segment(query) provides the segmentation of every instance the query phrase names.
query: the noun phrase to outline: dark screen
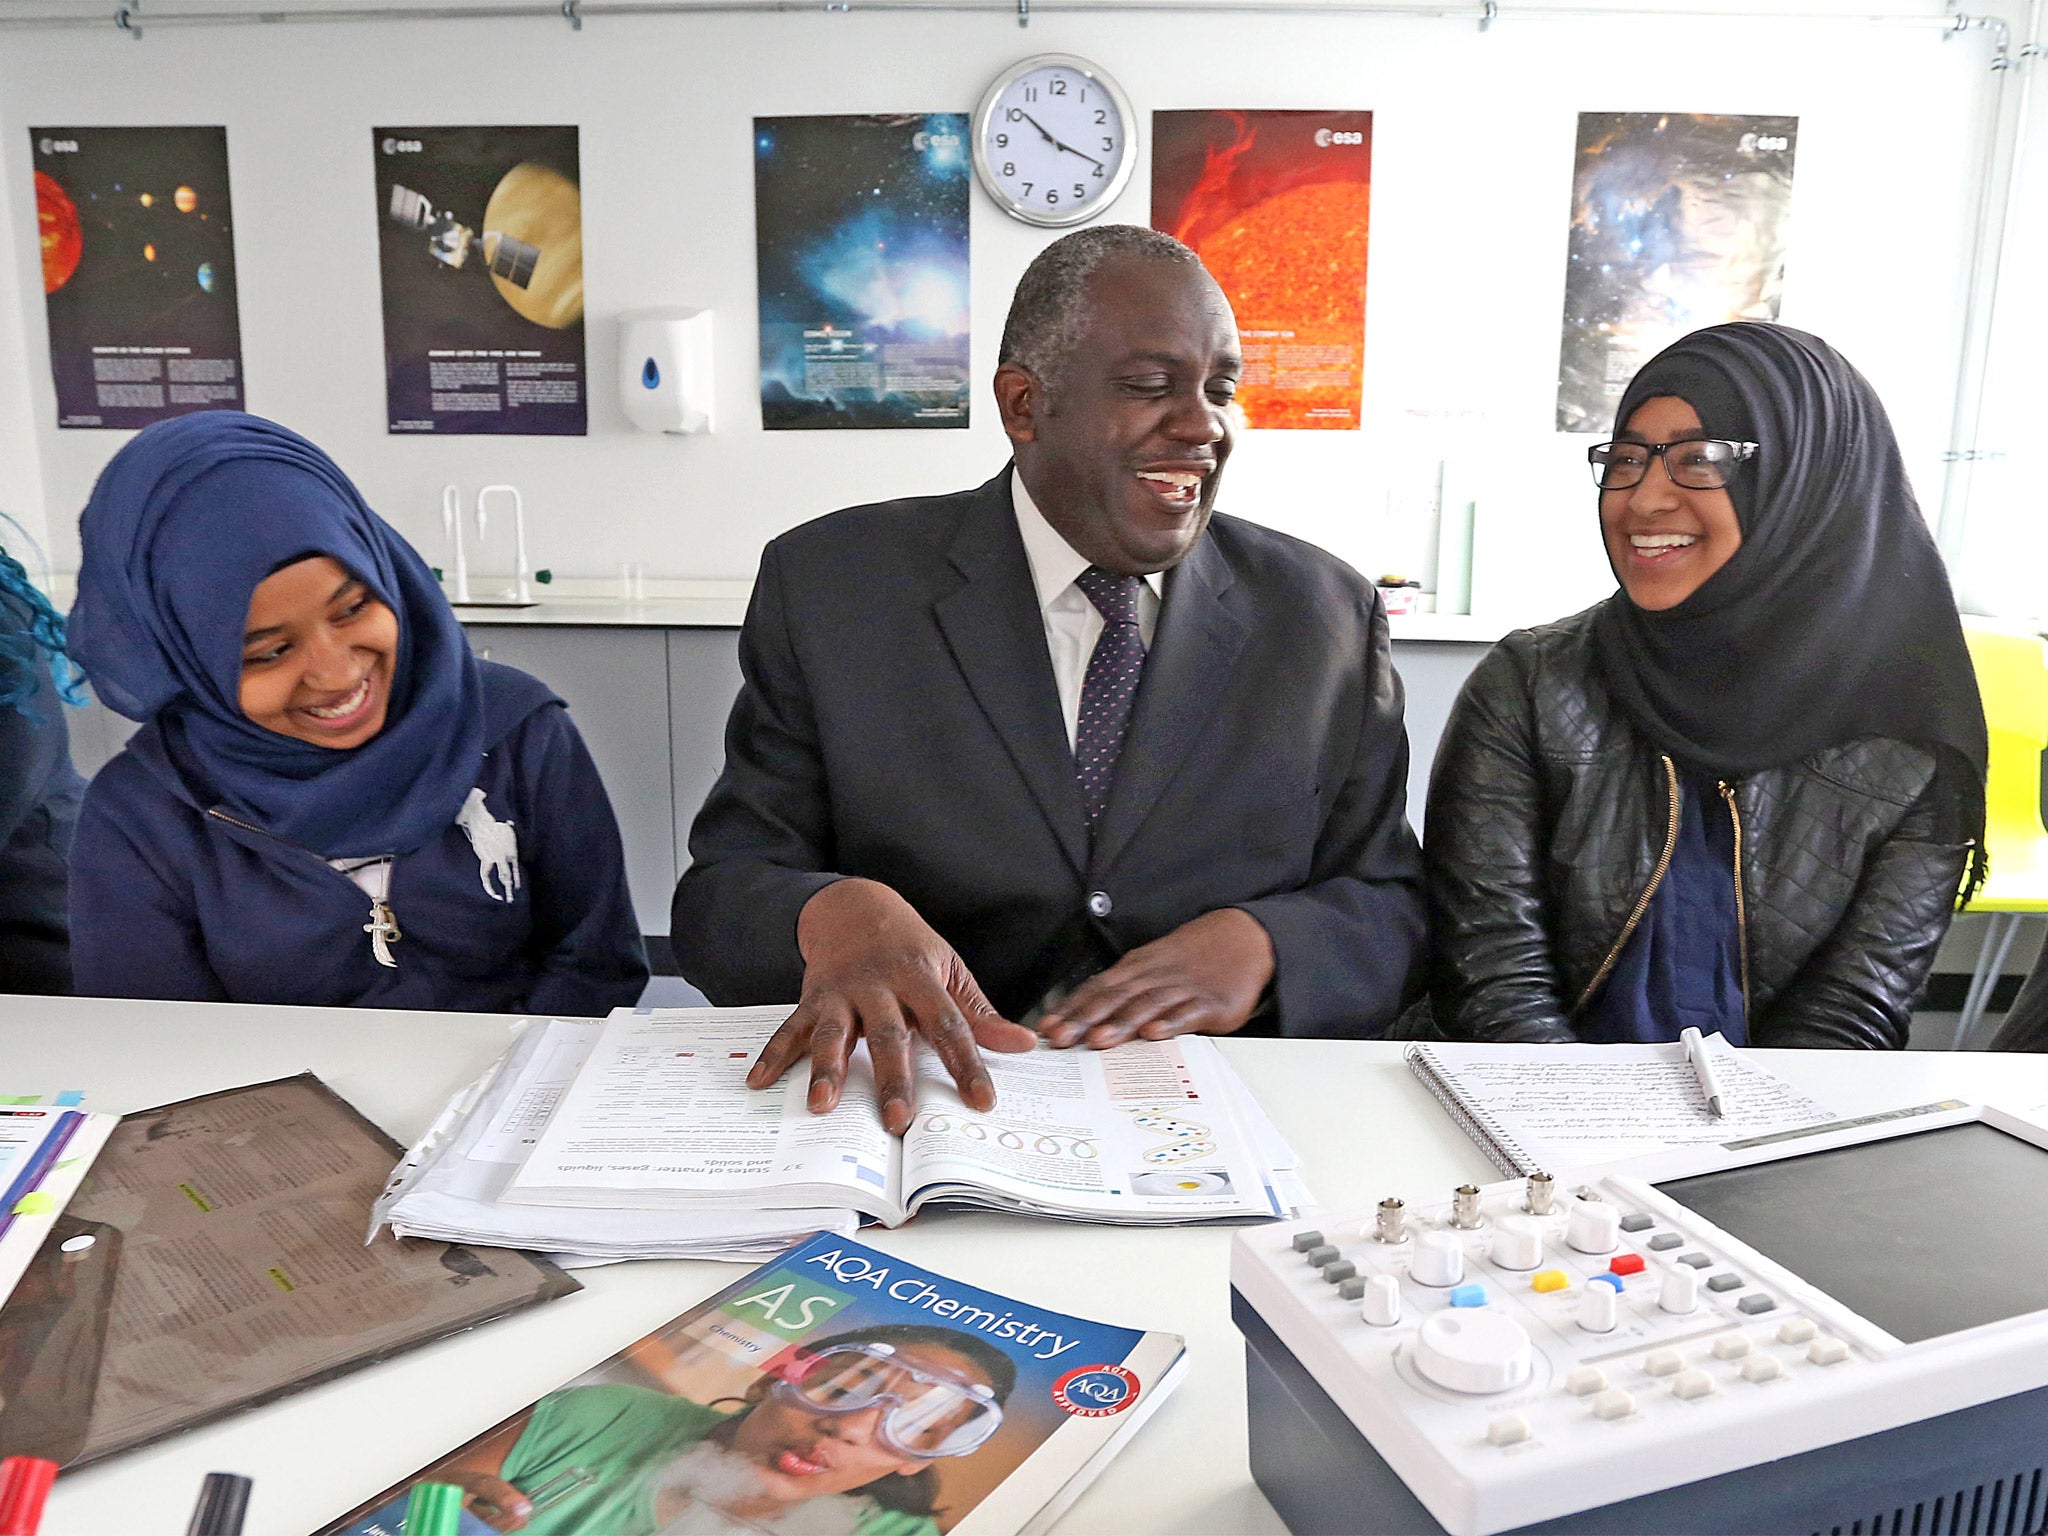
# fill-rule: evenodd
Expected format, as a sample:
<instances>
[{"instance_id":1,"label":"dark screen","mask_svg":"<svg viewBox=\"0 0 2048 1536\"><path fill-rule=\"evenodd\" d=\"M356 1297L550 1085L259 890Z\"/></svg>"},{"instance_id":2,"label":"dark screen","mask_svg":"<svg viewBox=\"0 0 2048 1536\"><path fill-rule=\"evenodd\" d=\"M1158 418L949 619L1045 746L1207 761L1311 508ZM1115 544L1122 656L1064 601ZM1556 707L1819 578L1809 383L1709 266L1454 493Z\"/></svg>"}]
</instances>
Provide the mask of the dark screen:
<instances>
[{"instance_id":1,"label":"dark screen","mask_svg":"<svg viewBox=\"0 0 2048 1536\"><path fill-rule=\"evenodd\" d=\"M1981 1123L1971 1123L1658 1184L1660 1190L1907 1344L2048 1307L2048 1151Z\"/></svg>"}]
</instances>

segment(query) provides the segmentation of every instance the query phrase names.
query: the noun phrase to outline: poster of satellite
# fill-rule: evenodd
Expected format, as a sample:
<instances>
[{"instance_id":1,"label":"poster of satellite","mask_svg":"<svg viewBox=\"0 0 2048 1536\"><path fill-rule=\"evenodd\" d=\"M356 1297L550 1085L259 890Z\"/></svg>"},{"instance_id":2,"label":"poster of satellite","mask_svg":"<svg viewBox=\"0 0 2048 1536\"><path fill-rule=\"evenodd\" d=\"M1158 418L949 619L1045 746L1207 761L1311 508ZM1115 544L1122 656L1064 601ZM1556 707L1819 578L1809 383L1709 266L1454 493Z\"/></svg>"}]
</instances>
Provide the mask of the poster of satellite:
<instances>
[{"instance_id":1,"label":"poster of satellite","mask_svg":"<svg viewBox=\"0 0 2048 1536\"><path fill-rule=\"evenodd\" d=\"M217 127L30 128L30 137L51 365L60 428L138 429L160 419L200 410L243 406L243 382L225 128Z\"/></svg>"},{"instance_id":2,"label":"poster of satellite","mask_svg":"<svg viewBox=\"0 0 2048 1536\"><path fill-rule=\"evenodd\" d=\"M1178 110L1153 113L1152 225L1192 246L1231 300L1246 361L1238 398L1253 428L1356 429L1360 422L1371 175L1372 113L1364 111L1258 110Z\"/></svg>"},{"instance_id":3,"label":"poster of satellite","mask_svg":"<svg viewBox=\"0 0 2048 1536\"><path fill-rule=\"evenodd\" d=\"M970 424L969 160L967 115L941 114L793 116L754 119L754 146L762 423L764 429L965 428Z\"/></svg>"},{"instance_id":4,"label":"poster of satellite","mask_svg":"<svg viewBox=\"0 0 2048 1536\"><path fill-rule=\"evenodd\" d=\"M1581 113L1578 128L1556 417L1557 431L1607 433L1626 385L1644 361L1693 329L1737 319L1777 319L1789 231L1797 117L1658 113Z\"/></svg>"},{"instance_id":5,"label":"poster of satellite","mask_svg":"<svg viewBox=\"0 0 2048 1536\"><path fill-rule=\"evenodd\" d=\"M510 127L389 127L372 129L387 382L387 428L392 433L535 435L583 435L588 430L578 129L572 125Z\"/></svg>"}]
</instances>

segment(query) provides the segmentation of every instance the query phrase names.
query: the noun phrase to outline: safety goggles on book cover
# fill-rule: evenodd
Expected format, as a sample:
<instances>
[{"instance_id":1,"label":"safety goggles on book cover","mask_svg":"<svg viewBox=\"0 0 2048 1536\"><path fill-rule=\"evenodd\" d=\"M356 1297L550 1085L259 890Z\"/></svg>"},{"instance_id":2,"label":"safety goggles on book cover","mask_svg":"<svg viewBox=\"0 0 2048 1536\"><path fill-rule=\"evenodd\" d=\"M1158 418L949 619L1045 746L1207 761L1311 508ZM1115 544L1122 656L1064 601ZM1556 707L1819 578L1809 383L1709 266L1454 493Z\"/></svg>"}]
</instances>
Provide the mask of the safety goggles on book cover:
<instances>
[{"instance_id":1,"label":"safety goggles on book cover","mask_svg":"<svg viewBox=\"0 0 2048 1536\"><path fill-rule=\"evenodd\" d=\"M897 1455L919 1460L968 1455L987 1441L1001 1424L1003 1410L991 1387L982 1383L964 1383L911 1366L885 1341L864 1341L832 1347L799 1362L791 1374L775 1381L776 1392L820 1413L852 1413L885 1403L876 1434L879 1440Z\"/></svg>"}]
</instances>

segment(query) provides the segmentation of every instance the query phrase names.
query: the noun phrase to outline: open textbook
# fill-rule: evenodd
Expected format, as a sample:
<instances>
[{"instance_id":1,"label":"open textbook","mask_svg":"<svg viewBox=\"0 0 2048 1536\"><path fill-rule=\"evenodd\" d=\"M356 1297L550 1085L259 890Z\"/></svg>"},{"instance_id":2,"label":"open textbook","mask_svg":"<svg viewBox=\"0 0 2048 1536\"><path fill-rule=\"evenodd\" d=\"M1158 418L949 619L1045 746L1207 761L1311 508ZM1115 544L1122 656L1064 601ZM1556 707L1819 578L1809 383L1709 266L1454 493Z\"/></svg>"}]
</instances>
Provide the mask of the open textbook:
<instances>
[{"instance_id":1,"label":"open textbook","mask_svg":"<svg viewBox=\"0 0 2048 1536\"><path fill-rule=\"evenodd\" d=\"M325 1527L319 1536L400 1536L411 1487L425 1481L462 1488L462 1533L516 1530L534 1536L1030 1536L1049 1527L1180 1383L1187 1362L1182 1338L1080 1319L973 1287L838 1236L821 1236L782 1256Z\"/></svg>"},{"instance_id":2,"label":"open textbook","mask_svg":"<svg viewBox=\"0 0 2048 1536\"><path fill-rule=\"evenodd\" d=\"M746 1089L746 1069L789 1010L785 1008L666 1010L614 1014L498 1199L507 1205L695 1211L841 1207L895 1226L934 1200L1087 1221L1159 1225L1287 1215L1294 1204L1274 1170L1273 1134L1239 1106L1245 1091L1206 1037L1132 1042L1108 1052L1073 1050L985 1056L999 1102L985 1115L966 1108L931 1049L920 1041L914 1121L899 1141L882 1128L865 1044L855 1052L841 1104L827 1116L808 1113L802 1067L768 1090Z\"/></svg>"},{"instance_id":3,"label":"open textbook","mask_svg":"<svg viewBox=\"0 0 2048 1536\"><path fill-rule=\"evenodd\" d=\"M541 1250L564 1268L642 1258L692 1258L758 1264L817 1231L853 1232L858 1218L849 1208L691 1211L542 1207L502 1204L497 1198L528 1155L559 1099L575 1079L605 1027L597 1020L524 1020L511 1048L478 1080L460 1092L394 1170L372 1212L372 1232L387 1221L396 1236Z\"/></svg>"},{"instance_id":4,"label":"open textbook","mask_svg":"<svg viewBox=\"0 0 2048 1536\"><path fill-rule=\"evenodd\" d=\"M1726 1117L1711 1118L1682 1044L1502 1044L1431 1042L1409 1047L1407 1065L1496 1166L1509 1176L1592 1166L1676 1145L1720 1142L1828 1122L1834 1113L1732 1048L1719 1033L1705 1037L1724 1093Z\"/></svg>"}]
</instances>

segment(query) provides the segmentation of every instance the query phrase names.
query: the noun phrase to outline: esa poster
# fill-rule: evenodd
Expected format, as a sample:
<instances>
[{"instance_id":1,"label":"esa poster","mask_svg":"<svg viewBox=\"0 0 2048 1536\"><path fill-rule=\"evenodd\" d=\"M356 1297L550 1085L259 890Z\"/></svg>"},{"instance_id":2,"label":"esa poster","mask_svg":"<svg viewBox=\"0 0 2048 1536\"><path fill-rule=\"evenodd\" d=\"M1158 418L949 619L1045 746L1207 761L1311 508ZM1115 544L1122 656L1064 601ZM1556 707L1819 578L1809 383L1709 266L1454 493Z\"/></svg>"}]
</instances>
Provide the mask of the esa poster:
<instances>
[{"instance_id":1,"label":"esa poster","mask_svg":"<svg viewBox=\"0 0 2048 1536\"><path fill-rule=\"evenodd\" d=\"M754 132L761 408L764 429L963 428L969 426L969 157L965 114L757 117Z\"/></svg>"},{"instance_id":2,"label":"esa poster","mask_svg":"<svg viewBox=\"0 0 2048 1536\"><path fill-rule=\"evenodd\" d=\"M1607 433L1626 384L1649 357L1693 329L1737 319L1777 319L1789 230L1797 117L1658 113L1581 113L1578 129L1556 418L1557 431Z\"/></svg>"},{"instance_id":3,"label":"esa poster","mask_svg":"<svg viewBox=\"0 0 2048 1536\"><path fill-rule=\"evenodd\" d=\"M581 435L588 429L578 134L575 126L373 128L387 379L387 427L391 433Z\"/></svg>"},{"instance_id":4,"label":"esa poster","mask_svg":"<svg viewBox=\"0 0 2048 1536\"><path fill-rule=\"evenodd\" d=\"M1192 246L1229 298L1238 322L1246 366L1238 396L1250 427L1355 430L1360 420L1371 173L1371 112L1183 110L1153 113L1153 226Z\"/></svg>"},{"instance_id":5,"label":"esa poster","mask_svg":"<svg viewBox=\"0 0 2048 1536\"><path fill-rule=\"evenodd\" d=\"M32 158L52 372L60 428L138 429L160 419L205 409L242 407L243 385L225 128L215 127L30 128Z\"/></svg>"}]
</instances>

